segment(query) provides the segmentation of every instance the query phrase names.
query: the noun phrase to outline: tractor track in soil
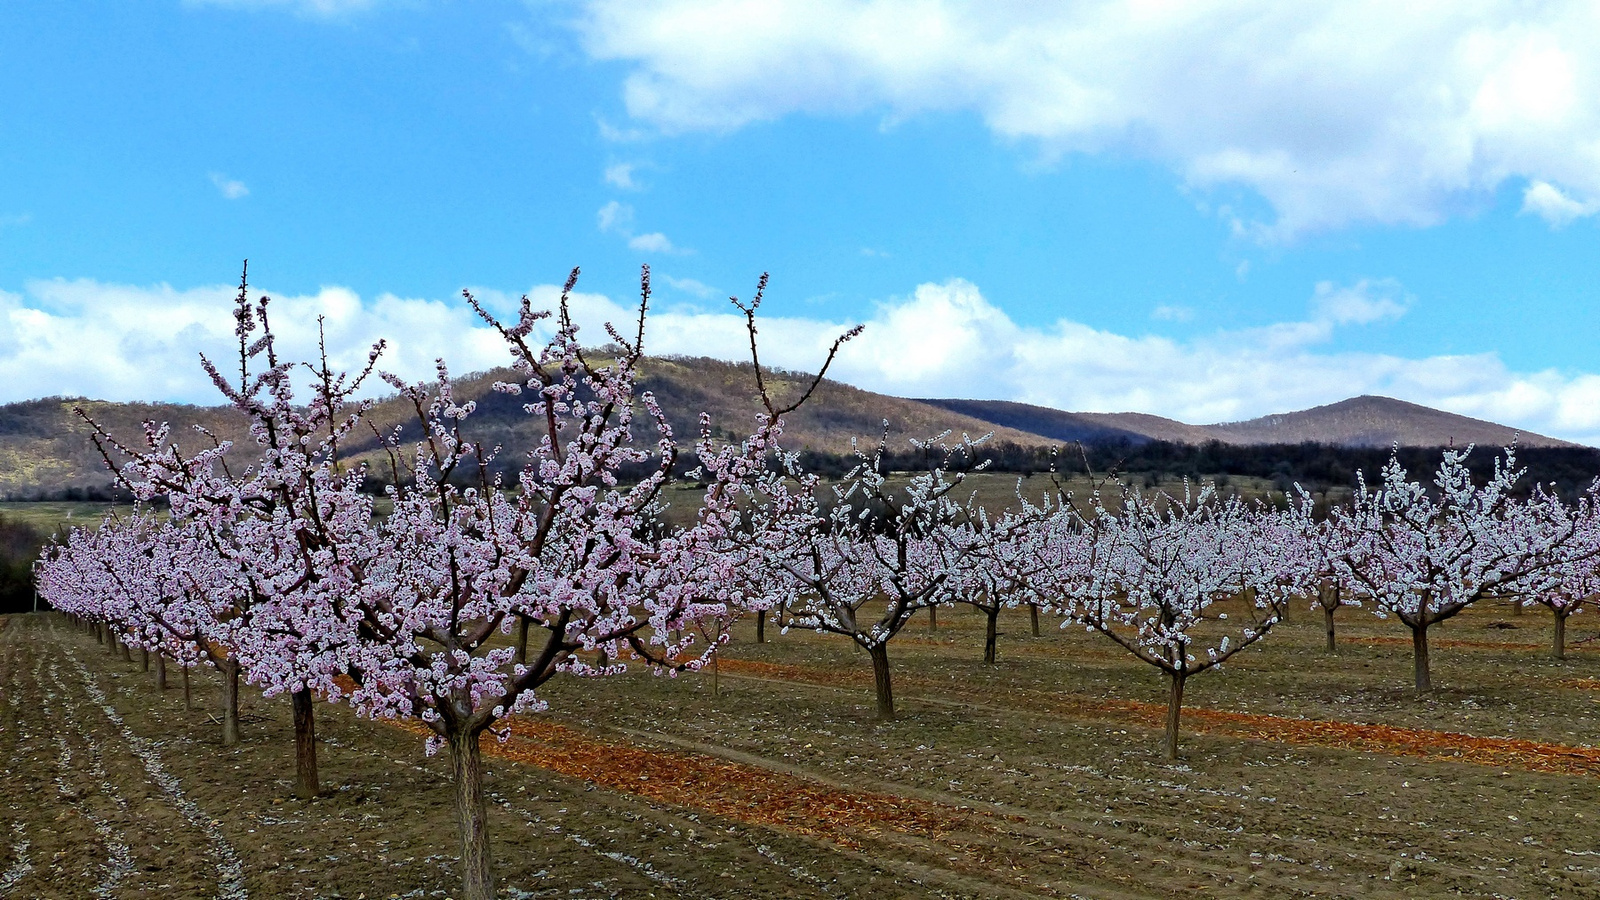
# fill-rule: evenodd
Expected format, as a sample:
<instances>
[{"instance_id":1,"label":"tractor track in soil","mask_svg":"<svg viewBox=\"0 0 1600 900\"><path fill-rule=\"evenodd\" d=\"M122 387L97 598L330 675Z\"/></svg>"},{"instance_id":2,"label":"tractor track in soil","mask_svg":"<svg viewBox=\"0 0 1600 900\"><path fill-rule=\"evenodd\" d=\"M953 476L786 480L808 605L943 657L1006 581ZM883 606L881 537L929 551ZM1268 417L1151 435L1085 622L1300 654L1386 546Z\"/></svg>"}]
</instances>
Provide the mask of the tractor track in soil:
<instances>
[{"instance_id":1,"label":"tractor track in soil","mask_svg":"<svg viewBox=\"0 0 1600 900\"><path fill-rule=\"evenodd\" d=\"M1535 772L1600 777L1600 749L1510 738L1484 737L1455 732L1375 724L1298 718L1185 706L1182 726L1189 733L1218 735L1258 741L1466 763L1499 768L1512 766ZM1014 714L1063 715L1086 720L1107 720L1155 730L1164 727L1166 707L1161 704L1130 700L1106 700L1056 693L1017 690L1007 695L1008 702L997 703L991 694L980 697L964 696L947 684L902 677L898 684L939 691L944 697L902 693L904 699L927 703L989 709ZM870 680L857 673L741 660L723 660L720 664L729 677L847 689L870 689Z\"/></svg>"}]
</instances>

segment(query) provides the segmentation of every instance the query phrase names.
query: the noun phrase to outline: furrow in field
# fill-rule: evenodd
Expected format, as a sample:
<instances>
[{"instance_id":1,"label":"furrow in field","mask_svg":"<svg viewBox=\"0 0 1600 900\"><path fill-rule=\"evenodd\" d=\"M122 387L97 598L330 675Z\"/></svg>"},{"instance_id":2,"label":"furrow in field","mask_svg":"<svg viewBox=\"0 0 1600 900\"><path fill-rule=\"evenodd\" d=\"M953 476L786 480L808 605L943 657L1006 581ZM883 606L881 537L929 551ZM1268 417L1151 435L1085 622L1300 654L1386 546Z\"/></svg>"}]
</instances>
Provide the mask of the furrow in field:
<instances>
[{"instance_id":1,"label":"furrow in field","mask_svg":"<svg viewBox=\"0 0 1600 900\"><path fill-rule=\"evenodd\" d=\"M166 768L154 743L138 735L128 726L96 682L92 674L71 650L65 652L81 676L84 689L114 728L120 733L128 750L139 760L151 781L162 790L169 802L187 822L204 835L210 844L209 851L217 872L217 897L221 900L247 900L248 894L244 883L242 862L233 847L213 824L212 819L184 793L181 783Z\"/></svg>"},{"instance_id":2,"label":"furrow in field","mask_svg":"<svg viewBox=\"0 0 1600 900\"><path fill-rule=\"evenodd\" d=\"M114 825L106 813L120 811L125 820L128 804L101 763L90 742L85 741L75 750L67 735L75 735L83 723L71 708L69 687L63 682L57 662L52 658L49 663L49 680L54 689L46 693L42 711L51 724L50 729L56 751L57 772L52 780L63 803L85 818L96 835L101 851L94 855L101 859L102 877L90 890L92 895L103 898L115 897L126 878L134 872L133 851L123 837L123 829Z\"/></svg>"},{"instance_id":3,"label":"furrow in field","mask_svg":"<svg viewBox=\"0 0 1600 900\"><path fill-rule=\"evenodd\" d=\"M1183 710L1183 726L1188 731L1272 742L1393 755L1569 775L1600 776L1600 749L1509 738L1487 738L1462 733L1384 725L1309 719L1188 707ZM1152 728L1163 727L1167 708L1162 704L1129 700L1105 700L1066 694L1021 690L997 694L968 695L947 683L901 677L896 685L937 690L937 697L902 694L906 699L1065 715L1076 718L1125 722ZM730 659L719 662L726 674L837 687L869 687L871 680L856 672Z\"/></svg>"},{"instance_id":4,"label":"furrow in field","mask_svg":"<svg viewBox=\"0 0 1600 900\"><path fill-rule=\"evenodd\" d=\"M1022 818L883 791L843 790L820 781L700 753L664 751L597 739L550 720L516 719L510 740L503 744L484 743L484 751L650 800L703 810L728 819L802 835L881 862L891 859L912 865L916 875L935 881L991 883L991 893L1021 896L1067 896L1063 890L1031 884L1016 835L1028 831L1027 841L1059 841L1060 833L1046 828L1031 829ZM1091 861L1116 841L1096 839L1092 848L1069 846L1034 848L1029 853L1046 852L1073 866L1072 880L1089 883L1093 896L1118 897L1138 883L1132 871L1096 871Z\"/></svg>"}]
</instances>

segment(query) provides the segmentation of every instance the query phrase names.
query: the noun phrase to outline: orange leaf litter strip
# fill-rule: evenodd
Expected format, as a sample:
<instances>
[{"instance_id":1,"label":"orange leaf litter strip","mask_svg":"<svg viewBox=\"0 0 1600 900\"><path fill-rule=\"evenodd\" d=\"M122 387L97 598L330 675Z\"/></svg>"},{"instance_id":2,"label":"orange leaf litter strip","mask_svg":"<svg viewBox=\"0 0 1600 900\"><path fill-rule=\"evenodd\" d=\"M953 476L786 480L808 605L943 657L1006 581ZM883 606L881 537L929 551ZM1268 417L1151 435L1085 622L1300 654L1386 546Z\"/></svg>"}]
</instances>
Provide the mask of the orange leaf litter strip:
<instances>
[{"instance_id":1,"label":"orange leaf litter strip","mask_svg":"<svg viewBox=\"0 0 1600 900\"><path fill-rule=\"evenodd\" d=\"M1184 708L1184 727L1198 733L1221 734L1240 738L1418 758L1466 762L1502 768L1515 767L1533 771L1569 775L1600 776L1600 749L1507 738L1487 738L1454 732L1224 711L1205 708ZM1150 727L1164 727L1166 708L1164 704L1125 700L1100 700L1073 695L1019 690L1010 695L1012 708L1049 711L1083 719L1132 721ZM726 673L831 686L866 686L865 673L726 659L718 663ZM950 685L904 678L915 685L937 689L945 697L952 693ZM979 705L995 705L996 698L987 694L978 699Z\"/></svg>"},{"instance_id":2,"label":"orange leaf litter strip","mask_svg":"<svg viewBox=\"0 0 1600 900\"><path fill-rule=\"evenodd\" d=\"M748 824L775 827L856 849L862 839L888 829L937 840L956 831L989 830L984 822L1005 817L885 793L838 790L812 780L699 754L642 748L628 744L595 739L575 729L546 719L515 717L509 741L483 740L483 752L531 765L617 791L668 804L687 805ZM395 725L420 735L430 731L416 721L394 721Z\"/></svg>"}]
</instances>

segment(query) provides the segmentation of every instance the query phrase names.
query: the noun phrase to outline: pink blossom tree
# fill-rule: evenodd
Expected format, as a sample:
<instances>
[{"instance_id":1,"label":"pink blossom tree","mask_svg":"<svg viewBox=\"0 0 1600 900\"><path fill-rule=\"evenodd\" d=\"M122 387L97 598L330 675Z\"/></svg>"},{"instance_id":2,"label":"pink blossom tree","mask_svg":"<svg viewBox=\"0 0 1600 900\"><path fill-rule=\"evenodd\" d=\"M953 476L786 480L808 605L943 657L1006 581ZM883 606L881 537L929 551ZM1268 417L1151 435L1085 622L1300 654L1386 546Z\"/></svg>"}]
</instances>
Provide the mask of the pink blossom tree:
<instances>
[{"instance_id":1,"label":"pink blossom tree","mask_svg":"<svg viewBox=\"0 0 1600 900\"><path fill-rule=\"evenodd\" d=\"M147 425L141 442L124 442L84 416L95 429L95 441L123 484L142 500L166 499L174 520L194 526L183 533L207 547L236 578L231 607L208 636L227 656L220 663L231 706L236 709L240 670L268 696L289 693L293 710L297 793L305 798L318 794L312 677L338 664L339 641L322 611L356 588L376 546L371 537L372 497L359 491L364 469L344 465L339 452L369 412L371 401L356 399L384 348L381 342L371 349L364 368L352 375L333 373L324 350L316 364L281 361L269 317L270 298L249 299L246 270L234 302L237 384L203 354L199 361L219 391L248 422L258 456L241 462L230 444L200 430L207 447L187 455L164 426ZM310 374L309 401L298 400L293 377L303 371ZM237 715L224 728L225 744L237 739Z\"/></svg>"},{"instance_id":2,"label":"pink blossom tree","mask_svg":"<svg viewBox=\"0 0 1600 900\"><path fill-rule=\"evenodd\" d=\"M1550 509L1552 498L1542 486L1536 486L1531 502L1518 505L1510 514L1515 518L1533 520L1520 523L1515 529L1534 537L1541 549L1532 555L1525 567L1525 573L1507 586L1510 591L1549 609L1553 616L1551 654L1556 660L1566 659L1566 621L1600 596L1600 518L1596 511L1594 488L1570 508L1570 517Z\"/></svg>"},{"instance_id":3,"label":"pink blossom tree","mask_svg":"<svg viewBox=\"0 0 1600 900\"><path fill-rule=\"evenodd\" d=\"M541 433L512 486L495 473L497 450L470 439L474 402L458 402L442 362L434 382L410 385L390 379L414 412L421 436L407 449L396 435L388 440L393 511L378 520L370 566L348 594L319 612L338 649L312 683L369 716L417 718L432 731L428 750L449 749L460 838L464 897L483 900L494 894L479 739L486 730L504 736L507 715L545 708L536 690L557 674L597 677L621 672L629 658L668 673L700 669L727 637L727 625L751 602L737 568L748 561L749 538L737 533L743 505L754 499L788 410L769 401L752 434L741 442L717 445L703 417L696 476L709 484L692 526L667 534L649 521L679 454L679 444L651 395L635 393L650 294L646 269L636 331L627 337L607 326L616 353L602 360L581 349L567 306L576 271L565 288L547 341L535 338L550 317L523 300L515 324L504 324L468 294L468 301L507 342L517 379L495 385L501 393L529 398L524 408ZM539 639L523 653L494 639L513 630ZM753 347L756 315L766 278L745 310ZM630 486L621 482L621 472L647 467L649 474ZM635 440L639 417L655 436L647 443ZM823 372L842 342L834 343Z\"/></svg>"},{"instance_id":4,"label":"pink blossom tree","mask_svg":"<svg viewBox=\"0 0 1600 900\"><path fill-rule=\"evenodd\" d=\"M1362 476L1351 507L1332 511L1336 527L1351 536L1333 559L1336 575L1371 600L1376 615L1397 617L1413 633L1414 689L1418 697L1432 690L1428 634L1430 627L1451 618L1488 594L1504 592L1516 581L1549 564L1552 552L1572 539L1578 521L1555 495L1539 491L1526 501L1515 500L1516 485L1525 470L1516 467L1514 447L1506 449L1487 482L1476 484L1465 462L1472 449L1446 449L1430 489L1411 479L1394 455L1383 469L1381 486L1370 490Z\"/></svg>"},{"instance_id":5,"label":"pink blossom tree","mask_svg":"<svg viewBox=\"0 0 1600 900\"><path fill-rule=\"evenodd\" d=\"M1070 503L1063 504L1057 522L1056 580L1064 576L1077 582L1070 588L1057 587L1055 607L1075 622L1112 640L1138 659L1167 674L1169 690L1164 751L1169 759L1177 759L1181 707L1187 679L1223 665L1232 656L1263 638L1278 621L1289 598L1304 593L1314 570L1303 558L1281 552L1275 538L1309 529L1309 500L1283 511L1245 504L1238 496L1220 500L1210 484L1193 493L1186 483L1182 496L1124 488L1117 508L1107 507L1098 491L1082 513ZM1237 601L1242 617L1224 627L1230 613L1212 609L1221 601Z\"/></svg>"},{"instance_id":6,"label":"pink blossom tree","mask_svg":"<svg viewBox=\"0 0 1600 900\"><path fill-rule=\"evenodd\" d=\"M867 652L872 660L878 716L886 722L895 718L888 645L918 611L949 602L960 586L959 574L969 565L973 548L958 525L966 513L951 496L965 476L949 467L957 451L971 461L978 442L964 441L958 448L943 445L943 436L915 445L936 452L941 459L928 471L911 477L903 487L892 484L882 465L888 441L887 433L872 454L857 450L857 463L841 482L822 492L814 476L794 471L798 487L789 490L790 501L771 504L779 513L764 530L763 554L790 576L778 589L789 612L789 625L846 637Z\"/></svg>"}]
</instances>

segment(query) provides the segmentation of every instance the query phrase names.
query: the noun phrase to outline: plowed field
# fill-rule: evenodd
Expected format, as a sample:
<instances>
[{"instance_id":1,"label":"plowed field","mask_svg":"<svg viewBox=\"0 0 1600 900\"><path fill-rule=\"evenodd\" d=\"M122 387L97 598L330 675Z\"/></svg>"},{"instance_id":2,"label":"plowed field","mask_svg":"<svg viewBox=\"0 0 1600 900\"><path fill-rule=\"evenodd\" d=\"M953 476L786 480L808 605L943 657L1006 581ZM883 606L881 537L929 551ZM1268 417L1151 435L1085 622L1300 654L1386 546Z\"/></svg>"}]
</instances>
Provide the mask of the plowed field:
<instances>
[{"instance_id":1,"label":"plowed field","mask_svg":"<svg viewBox=\"0 0 1600 900\"><path fill-rule=\"evenodd\" d=\"M795 632L756 646L744 628L715 673L674 680L641 674L551 684L551 714L517 721L508 743L487 742L494 852L505 897L933 897L1406 896L1600 897L1600 653L1545 658L1546 618L1486 607L1447 624L1436 637L1433 697L1409 697L1409 658L1391 625L1354 610L1339 614L1348 638L1340 655L1321 653L1321 617L1304 614L1226 668L1191 682L1181 762L1171 765L1160 756L1161 680L1089 635L1050 628L1033 638L1022 613L1004 621L999 665L982 666L980 620L954 611L892 646L900 721L873 722L869 661L844 644ZM41 615L11 617L0 630L0 897L452 897L456 883L447 767L412 730L356 719L341 707L318 706L324 797L307 803L291 797L289 704L247 692L243 743L220 748L211 675L195 673L195 707L63 620Z\"/></svg>"}]
</instances>

